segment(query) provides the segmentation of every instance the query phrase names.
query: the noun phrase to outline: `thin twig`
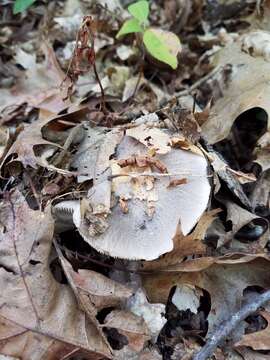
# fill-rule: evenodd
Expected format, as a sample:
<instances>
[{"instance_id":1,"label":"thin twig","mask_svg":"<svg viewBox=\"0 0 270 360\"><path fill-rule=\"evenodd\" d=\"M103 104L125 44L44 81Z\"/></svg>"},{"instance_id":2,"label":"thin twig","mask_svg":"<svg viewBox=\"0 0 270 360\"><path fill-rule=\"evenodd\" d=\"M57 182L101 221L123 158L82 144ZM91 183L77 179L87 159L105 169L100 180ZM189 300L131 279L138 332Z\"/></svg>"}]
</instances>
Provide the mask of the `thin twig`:
<instances>
[{"instance_id":1,"label":"thin twig","mask_svg":"<svg viewBox=\"0 0 270 360\"><path fill-rule=\"evenodd\" d=\"M141 63L139 67L139 73L138 77L133 93L131 97L130 96L129 104L131 104L131 102L135 97L141 81L143 75L144 63L144 54L143 52Z\"/></svg>"},{"instance_id":2,"label":"thin twig","mask_svg":"<svg viewBox=\"0 0 270 360\"><path fill-rule=\"evenodd\" d=\"M178 98L182 96L188 95L194 90L199 87L205 82L215 75L215 74L221 70L221 66L218 66L208 73L208 74L201 78L187 89L179 92L175 94L175 97Z\"/></svg>"},{"instance_id":3,"label":"thin twig","mask_svg":"<svg viewBox=\"0 0 270 360\"><path fill-rule=\"evenodd\" d=\"M35 186L31 177L26 169L25 170L25 174L29 182L30 187L32 191L34 197L36 201L38 207L40 211L42 210L41 201L40 203L40 198L36 190Z\"/></svg>"},{"instance_id":4,"label":"thin twig","mask_svg":"<svg viewBox=\"0 0 270 360\"><path fill-rule=\"evenodd\" d=\"M108 112L106 108L105 98L105 94L104 89L103 87L97 71L96 66L95 60L94 59L93 68L95 76L100 88L101 94L101 108L104 114L107 114Z\"/></svg>"},{"instance_id":5,"label":"thin twig","mask_svg":"<svg viewBox=\"0 0 270 360\"><path fill-rule=\"evenodd\" d=\"M193 360L206 360L210 358L216 349L220 344L224 340L228 337L230 333L234 330L239 323L249 316L255 312L262 306L267 302L270 301L270 290L269 290L257 296L256 299L250 302L245 305L237 312L230 317L224 324L219 326L215 332L214 332L206 343L198 353L194 355Z\"/></svg>"},{"instance_id":6,"label":"thin twig","mask_svg":"<svg viewBox=\"0 0 270 360\"><path fill-rule=\"evenodd\" d=\"M129 269L125 266L122 267L120 266L108 264L102 261L97 260L88 255L88 256L80 254L81 253L76 252L64 247L57 243L57 248L58 246L61 250L71 254L76 258L79 258L101 266L107 268L123 272L127 273L144 274L151 274L154 272L151 270L135 270ZM160 270L156 270L154 271L158 271Z\"/></svg>"}]
</instances>

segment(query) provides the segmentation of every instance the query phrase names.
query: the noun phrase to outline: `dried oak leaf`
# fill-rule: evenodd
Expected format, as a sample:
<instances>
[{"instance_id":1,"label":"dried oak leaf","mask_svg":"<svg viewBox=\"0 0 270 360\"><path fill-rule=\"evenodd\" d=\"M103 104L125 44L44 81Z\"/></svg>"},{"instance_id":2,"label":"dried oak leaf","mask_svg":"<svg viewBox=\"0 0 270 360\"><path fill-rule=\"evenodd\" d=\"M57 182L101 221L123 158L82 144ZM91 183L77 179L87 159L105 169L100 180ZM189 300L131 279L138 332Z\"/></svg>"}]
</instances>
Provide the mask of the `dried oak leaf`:
<instances>
[{"instance_id":1,"label":"dried oak leaf","mask_svg":"<svg viewBox=\"0 0 270 360\"><path fill-rule=\"evenodd\" d=\"M244 45L248 43L248 37L250 40L254 33L250 33L240 37L238 41L229 44L215 55L214 63L222 68L229 64L232 68L232 73L229 79L228 86L224 91L221 98L217 100L211 109L209 118L202 126L202 134L210 144L214 144L226 138L229 134L232 126L235 120L238 116L246 111L255 107L259 107L266 111L269 119L270 110L269 106L270 86L269 87L270 73L270 61L265 61L263 57L254 57L241 50ZM263 52L267 49L265 46L259 51ZM270 43L268 35L267 52ZM264 38L264 32L260 31L261 34ZM268 130L270 127L270 123L268 120Z\"/></svg>"},{"instance_id":2,"label":"dried oak leaf","mask_svg":"<svg viewBox=\"0 0 270 360\"><path fill-rule=\"evenodd\" d=\"M242 346L246 346L250 347L255 350L269 350L270 348L270 329L269 325L270 321L270 313L267 311L260 311L260 313L267 322L267 325L265 329L255 332L244 335L241 340L234 344L235 347Z\"/></svg>"},{"instance_id":3,"label":"dried oak leaf","mask_svg":"<svg viewBox=\"0 0 270 360\"><path fill-rule=\"evenodd\" d=\"M131 312L124 310L114 310L108 314L105 319L103 326L109 328L117 329L119 333L127 337L128 341L128 347L132 350L138 352L142 350L144 346L145 342L151 338L149 330L143 318L134 314Z\"/></svg>"},{"instance_id":4,"label":"dried oak leaf","mask_svg":"<svg viewBox=\"0 0 270 360\"><path fill-rule=\"evenodd\" d=\"M45 166L45 163L35 153L35 147L42 145L47 145L55 147L62 148L58 143L49 141L43 138L43 129L47 126L52 126L52 123L56 124L62 121L68 121L68 120L86 113L88 109L84 108L80 108L80 109L64 115L57 116L53 116L45 119L41 119L37 120L31 124L25 126L25 127L19 135L7 153L1 165L1 166L9 164L10 165L13 161L17 162L21 162L24 167L29 166L35 168L39 165L40 166ZM12 155L17 157L13 160L9 160Z\"/></svg>"},{"instance_id":5,"label":"dried oak leaf","mask_svg":"<svg viewBox=\"0 0 270 360\"><path fill-rule=\"evenodd\" d=\"M226 200L222 201L226 207L227 211L227 216L225 220L230 222L232 226L232 233L234 237L231 243L230 247L233 252L235 248L239 251L243 251L247 253L260 253L264 251L265 246L268 241L269 237L269 224L267 219L258 216L254 214L234 203ZM249 231L245 231L245 229L249 229Z\"/></svg>"},{"instance_id":6,"label":"dried oak leaf","mask_svg":"<svg viewBox=\"0 0 270 360\"><path fill-rule=\"evenodd\" d=\"M64 271L77 299L83 310L87 312L87 308L85 308L85 303L90 311L91 316L96 316L97 312L107 307L114 307L118 306L130 297L134 293L131 289L101 274L94 271L83 269L79 269L78 272L74 271L70 263L60 254L59 257Z\"/></svg>"},{"instance_id":7,"label":"dried oak leaf","mask_svg":"<svg viewBox=\"0 0 270 360\"><path fill-rule=\"evenodd\" d=\"M204 254L206 250L206 245L201 241L204 239L206 232L208 228L212 223L215 219L217 214L222 210L216 209L204 213L200 219L194 230L188 235L184 235L181 230L181 225L179 224L177 231L173 239L174 243L174 249L170 252L169 252L159 259L152 261L147 261L142 264L144 270L149 270L158 269L162 268L166 268L169 266L180 263L185 256L197 254Z\"/></svg>"},{"instance_id":8,"label":"dried oak leaf","mask_svg":"<svg viewBox=\"0 0 270 360\"><path fill-rule=\"evenodd\" d=\"M14 86L10 89L0 89L0 109L10 106L18 106L25 103L33 107L46 110L56 114L70 105L70 101L68 99L62 100L66 97L69 84L68 78L64 83L65 75L59 65L52 47L47 42L42 42L41 49L45 56L45 59L43 63L36 63L36 59L34 55L27 54L21 49L17 49L17 54L15 58L15 61L26 69L21 75ZM31 65L29 62L29 57L31 57Z\"/></svg>"},{"instance_id":9,"label":"dried oak leaf","mask_svg":"<svg viewBox=\"0 0 270 360\"><path fill-rule=\"evenodd\" d=\"M166 303L170 291L173 286L184 284L189 284L205 290L209 293L211 301L211 309L207 319L209 324L208 337L212 333L214 326L219 326L229 315L239 310L241 306L243 295L243 290L249 286L259 286L263 288L269 288L270 284L270 280L268 275L270 268L270 262L262 258L254 259L254 257L243 257L236 260L232 259L214 259L217 263L209 266L210 262L207 264L207 258L198 259L203 263L197 262L197 270L194 266L196 262L185 267L183 263L178 266L169 268L162 273L149 275L143 275L144 279L143 284L149 298L151 302L162 302ZM198 270L200 265L202 270Z\"/></svg>"},{"instance_id":10,"label":"dried oak leaf","mask_svg":"<svg viewBox=\"0 0 270 360\"><path fill-rule=\"evenodd\" d=\"M2 202L1 213L2 230L0 236L0 264L0 287L5 290L0 293L0 353L17 357L23 360L36 359L61 359L69 354L83 352L90 359L102 359L111 356L110 350L97 330L95 325L90 321L85 313L78 309L77 300L68 286L59 284L54 278L49 268L49 255L51 250L54 227L53 220L48 209L44 212L31 210L23 197L17 190Z\"/></svg>"}]
</instances>

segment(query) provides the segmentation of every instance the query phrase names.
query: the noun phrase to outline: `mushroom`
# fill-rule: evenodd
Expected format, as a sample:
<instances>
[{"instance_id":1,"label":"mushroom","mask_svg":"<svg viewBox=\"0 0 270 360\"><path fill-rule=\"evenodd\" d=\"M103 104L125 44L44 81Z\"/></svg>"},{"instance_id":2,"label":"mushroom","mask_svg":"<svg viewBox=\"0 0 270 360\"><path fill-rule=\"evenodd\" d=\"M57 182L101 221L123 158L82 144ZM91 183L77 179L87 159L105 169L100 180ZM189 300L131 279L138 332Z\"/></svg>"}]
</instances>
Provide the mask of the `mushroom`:
<instances>
[{"instance_id":1,"label":"mushroom","mask_svg":"<svg viewBox=\"0 0 270 360\"><path fill-rule=\"evenodd\" d=\"M208 164L202 152L195 146L191 144L191 150L184 150L174 145L182 143L166 131L156 128L149 128L144 124L137 127L129 129L120 138L113 157L104 160L109 163L110 169L105 171L94 179L94 186L90 189L87 197L81 201L66 201L56 205L56 211L73 211L73 221L79 232L86 242L98 251L114 257L129 259L153 260L173 249L173 239L180 224L184 235L189 233L195 225L207 207L211 189L207 172ZM105 183L106 192L110 188L110 208L96 202L103 198L99 196L95 197ZM106 133L104 140L105 144L109 139L110 133ZM109 203L105 195L104 203Z\"/></svg>"}]
</instances>

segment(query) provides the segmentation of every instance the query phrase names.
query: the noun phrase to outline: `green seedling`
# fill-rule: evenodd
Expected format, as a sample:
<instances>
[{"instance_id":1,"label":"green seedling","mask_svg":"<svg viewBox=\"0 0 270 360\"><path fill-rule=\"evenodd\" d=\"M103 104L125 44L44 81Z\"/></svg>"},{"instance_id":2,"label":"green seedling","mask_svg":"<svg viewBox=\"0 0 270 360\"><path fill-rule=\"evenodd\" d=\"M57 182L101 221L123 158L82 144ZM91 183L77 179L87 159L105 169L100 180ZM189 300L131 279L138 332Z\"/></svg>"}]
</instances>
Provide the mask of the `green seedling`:
<instances>
[{"instance_id":1,"label":"green seedling","mask_svg":"<svg viewBox=\"0 0 270 360\"><path fill-rule=\"evenodd\" d=\"M131 4L128 8L129 13L132 15L132 18L126 20L119 31L116 36L118 38L124 35L133 33L137 33L141 34L140 38L142 41L148 53L153 57L160 61L169 65L174 69L176 69L178 65L177 56L178 53L181 49L181 44L179 38L174 33L153 28L149 26L148 15L149 17L149 5L148 1L144 0L139 0L138 2Z\"/></svg>"},{"instance_id":2,"label":"green seedling","mask_svg":"<svg viewBox=\"0 0 270 360\"><path fill-rule=\"evenodd\" d=\"M25 10L35 2L37 0L16 0L13 6L13 13L16 14L24 11Z\"/></svg>"}]
</instances>

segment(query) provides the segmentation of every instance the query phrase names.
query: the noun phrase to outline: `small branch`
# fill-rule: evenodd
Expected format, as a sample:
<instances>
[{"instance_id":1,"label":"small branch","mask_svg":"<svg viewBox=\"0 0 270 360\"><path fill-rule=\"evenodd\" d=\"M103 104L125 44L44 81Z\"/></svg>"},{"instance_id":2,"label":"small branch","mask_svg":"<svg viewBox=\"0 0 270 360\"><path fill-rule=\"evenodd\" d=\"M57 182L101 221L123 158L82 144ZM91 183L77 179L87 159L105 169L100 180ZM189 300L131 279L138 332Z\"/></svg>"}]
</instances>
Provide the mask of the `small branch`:
<instances>
[{"instance_id":1,"label":"small branch","mask_svg":"<svg viewBox=\"0 0 270 360\"><path fill-rule=\"evenodd\" d=\"M97 81L99 85L101 93L101 107L104 114L107 114L107 111L105 101L105 94L104 89L103 87L97 71L95 62L94 60L93 67L94 73Z\"/></svg>"},{"instance_id":2,"label":"small branch","mask_svg":"<svg viewBox=\"0 0 270 360\"><path fill-rule=\"evenodd\" d=\"M29 174L27 170L25 168L25 174L29 182L30 187L32 191L34 197L36 201L38 207L40 211L42 210L41 201L40 203L40 198L37 192L34 184L32 180L32 178Z\"/></svg>"},{"instance_id":3,"label":"small branch","mask_svg":"<svg viewBox=\"0 0 270 360\"><path fill-rule=\"evenodd\" d=\"M224 340L228 337L231 332L236 328L239 323L249 316L255 312L262 306L267 302L270 301L270 289L260 295L258 295L254 301L250 302L245 305L237 312L228 319L223 325L221 324L202 348L199 352L194 355L193 360L206 360L210 358L216 349L220 344Z\"/></svg>"},{"instance_id":4,"label":"small branch","mask_svg":"<svg viewBox=\"0 0 270 360\"><path fill-rule=\"evenodd\" d=\"M184 96L188 95L194 90L199 87L205 82L211 78L215 75L220 71L222 67L221 66L217 66L211 71L203 77L201 78L187 89L179 92L175 94L175 97L178 98L182 96Z\"/></svg>"},{"instance_id":5,"label":"small branch","mask_svg":"<svg viewBox=\"0 0 270 360\"><path fill-rule=\"evenodd\" d=\"M135 97L137 93L137 91L143 75L144 63L144 59L145 55L143 50L143 52L141 62L139 68L139 73L138 77L133 93L131 97L130 96L129 104L131 104L131 102Z\"/></svg>"}]
</instances>

